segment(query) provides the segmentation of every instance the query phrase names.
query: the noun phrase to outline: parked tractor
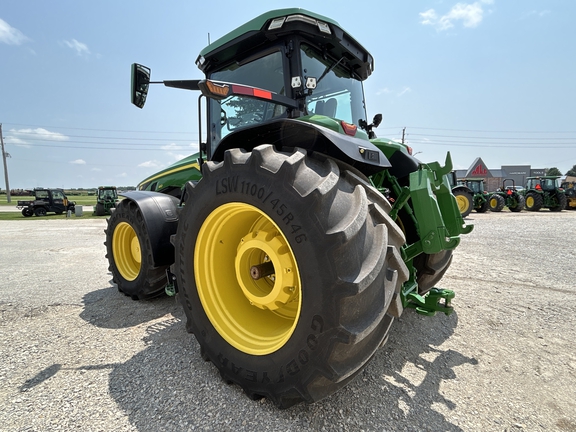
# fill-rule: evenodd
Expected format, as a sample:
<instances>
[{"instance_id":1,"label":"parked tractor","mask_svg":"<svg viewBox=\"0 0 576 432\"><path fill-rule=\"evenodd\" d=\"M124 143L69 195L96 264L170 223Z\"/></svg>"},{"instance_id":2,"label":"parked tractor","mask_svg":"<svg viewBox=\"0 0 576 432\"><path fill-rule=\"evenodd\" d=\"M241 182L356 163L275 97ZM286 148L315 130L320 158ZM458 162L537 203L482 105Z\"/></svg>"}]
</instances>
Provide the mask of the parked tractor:
<instances>
[{"instance_id":1,"label":"parked tractor","mask_svg":"<svg viewBox=\"0 0 576 432\"><path fill-rule=\"evenodd\" d=\"M567 206L567 198L563 188L558 187L558 176L542 176L540 177L527 177L526 188L521 192L525 198L525 208L529 211L539 211L542 207L547 208L551 211L562 211Z\"/></svg>"},{"instance_id":2,"label":"parked tractor","mask_svg":"<svg viewBox=\"0 0 576 432\"><path fill-rule=\"evenodd\" d=\"M40 217L45 216L50 212L61 214L68 211L75 212L75 201L69 201L66 195L62 189L57 189L35 188L34 191L35 200L19 200L16 207L22 211L23 216L28 217L35 215Z\"/></svg>"},{"instance_id":3,"label":"parked tractor","mask_svg":"<svg viewBox=\"0 0 576 432\"><path fill-rule=\"evenodd\" d=\"M460 213L463 218L469 215L474 207L474 192L464 183L457 180L456 171L451 171L448 175L449 182L452 190L452 194L455 196L458 207Z\"/></svg>"},{"instance_id":4,"label":"parked tractor","mask_svg":"<svg viewBox=\"0 0 576 432\"><path fill-rule=\"evenodd\" d=\"M436 162L425 164L416 159L406 145L375 136L381 115L368 122L365 110L363 83L373 71L373 57L333 19L298 8L271 11L255 18L201 50L196 63L205 76L199 80L159 81L166 86L199 92L200 153L187 158L141 182L137 191L127 192L108 221L105 240L110 271L119 290L135 299L147 299L163 293L177 294L187 317L186 329L195 335L203 358L212 361L225 381L238 384L251 399L266 397L282 409L301 402L313 403L331 394L355 378L386 339L393 320L410 307L420 314L451 313L452 291L434 288L451 264L453 251L472 226L464 223L448 181L452 165L449 153L443 166ZM149 67L132 65L132 102L142 109L151 83Z\"/></svg>"},{"instance_id":5,"label":"parked tractor","mask_svg":"<svg viewBox=\"0 0 576 432\"><path fill-rule=\"evenodd\" d=\"M576 209L576 177L567 176L565 180L561 185L561 187L564 191L566 196L566 209Z\"/></svg>"},{"instance_id":6,"label":"parked tractor","mask_svg":"<svg viewBox=\"0 0 576 432\"><path fill-rule=\"evenodd\" d=\"M111 209L115 208L119 202L118 197L117 188L114 186L99 186L98 189L96 198L97 202L94 208L94 214L98 216L103 216L111 213Z\"/></svg>"},{"instance_id":7,"label":"parked tractor","mask_svg":"<svg viewBox=\"0 0 576 432\"><path fill-rule=\"evenodd\" d=\"M488 201L490 210L494 212L500 212L505 206L508 207L511 212L520 212L525 206L525 198L516 188L514 179L504 179L501 187L497 191L492 193Z\"/></svg>"},{"instance_id":8,"label":"parked tractor","mask_svg":"<svg viewBox=\"0 0 576 432\"><path fill-rule=\"evenodd\" d=\"M471 190L473 194L473 206L476 212L480 213L484 213L488 210L489 206L489 195L484 186L484 179L469 178L462 180L463 184L467 186Z\"/></svg>"}]
</instances>

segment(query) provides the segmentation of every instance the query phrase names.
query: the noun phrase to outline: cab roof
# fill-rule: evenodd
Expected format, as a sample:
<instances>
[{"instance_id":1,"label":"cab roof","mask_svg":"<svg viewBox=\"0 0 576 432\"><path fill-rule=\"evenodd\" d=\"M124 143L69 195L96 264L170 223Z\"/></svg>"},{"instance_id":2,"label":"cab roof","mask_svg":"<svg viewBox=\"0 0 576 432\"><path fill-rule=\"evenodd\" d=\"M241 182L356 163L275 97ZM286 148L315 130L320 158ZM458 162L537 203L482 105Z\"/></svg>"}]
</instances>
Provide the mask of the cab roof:
<instances>
[{"instance_id":1,"label":"cab roof","mask_svg":"<svg viewBox=\"0 0 576 432\"><path fill-rule=\"evenodd\" d=\"M374 60L368 51L349 34L335 21L327 17L299 8L288 8L270 11L255 18L226 34L203 49L200 53L196 62L197 66L206 74L234 60L240 61L243 57L260 49L264 49L279 38L291 34L303 34L314 43L319 45L335 58L345 58L350 66L362 80L368 79L374 68Z\"/></svg>"}]
</instances>

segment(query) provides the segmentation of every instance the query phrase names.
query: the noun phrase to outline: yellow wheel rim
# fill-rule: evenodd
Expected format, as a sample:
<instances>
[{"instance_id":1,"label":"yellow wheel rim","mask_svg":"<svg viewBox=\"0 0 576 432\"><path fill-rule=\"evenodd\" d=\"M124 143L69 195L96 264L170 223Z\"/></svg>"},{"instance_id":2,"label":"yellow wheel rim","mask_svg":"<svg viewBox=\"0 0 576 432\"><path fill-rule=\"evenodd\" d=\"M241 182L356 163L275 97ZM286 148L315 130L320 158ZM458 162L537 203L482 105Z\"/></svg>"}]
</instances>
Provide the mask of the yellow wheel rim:
<instances>
[{"instance_id":1,"label":"yellow wheel rim","mask_svg":"<svg viewBox=\"0 0 576 432\"><path fill-rule=\"evenodd\" d=\"M534 206L534 202L535 202L534 198L531 196L530 196L526 198L525 205L530 208Z\"/></svg>"},{"instance_id":2,"label":"yellow wheel rim","mask_svg":"<svg viewBox=\"0 0 576 432\"><path fill-rule=\"evenodd\" d=\"M240 351L255 355L265 355L277 351L289 340L296 327L300 313L302 300L300 276L295 256L281 229L260 209L244 203L228 203L217 208L206 218L199 232L196 243L194 264L197 289L204 310L213 326L225 340Z\"/></svg>"},{"instance_id":3,"label":"yellow wheel rim","mask_svg":"<svg viewBox=\"0 0 576 432\"><path fill-rule=\"evenodd\" d=\"M492 198L490 201L490 207L492 208L496 208L498 204L498 200L496 198Z\"/></svg>"},{"instance_id":4,"label":"yellow wheel rim","mask_svg":"<svg viewBox=\"0 0 576 432\"><path fill-rule=\"evenodd\" d=\"M468 199L464 196L463 195L460 195L456 196L456 199L459 210L461 214L466 212L467 211L469 207L469 203Z\"/></svg>"},{"instance_id":5,"label":"yellow wheel rim","mask_svg":"<svg viewBox=\"0 0 576 432\"><path fill-rule=\"evenodd\" d=\"M116 227L113 234L112 243L112 249L114 257L114 261L118 270L122 277L128 281L132 281L136 279L140 271L142 257L140 244L137 236L134 230L130 224L126 222L121 222Z\"/></svg>"}]
</instances>

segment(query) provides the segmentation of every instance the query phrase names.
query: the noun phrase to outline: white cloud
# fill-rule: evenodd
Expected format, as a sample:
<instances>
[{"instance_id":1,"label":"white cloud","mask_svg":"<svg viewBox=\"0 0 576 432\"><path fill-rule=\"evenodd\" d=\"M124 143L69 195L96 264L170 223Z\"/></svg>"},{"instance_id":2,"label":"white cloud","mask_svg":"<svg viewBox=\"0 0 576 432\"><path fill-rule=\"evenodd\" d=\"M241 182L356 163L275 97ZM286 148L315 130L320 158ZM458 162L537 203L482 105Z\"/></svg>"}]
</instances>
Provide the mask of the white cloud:
<instances>
[{"instance_id":1,"label":"white cloud","mask_svg":"<svg viewBox=\"0 0 576 432\"><path fill-rule=\"evenodd\" d=\"M149 160L138 165L138 167L146 167L144 168L156 167L160 166L159 162L158 162L154 160Z\"/></svg>"},{"instance_id":2,"label":"white cloud","mask_svg":"<svg viewBox=\"0 0 576 432\"><path fill-rule=\"evenodd\" d=\"M28 41L30 39L17 29L11 26L6 22L0 18L0 42L5 43L9 45L20 45Z\"/></svg>"},{"instance_id":3,"label":"white cloud","mask_svg":"<svg viewBox=\"0 0 576 432\"><path fill-rule=\"evenodd\" d=\"M89 55L90 51L86 44L83 43L76 40L77 39L72 39L71 41L67 41L67 40L63 41L65 45L72 49L76 51L77 55L81 56L82 55Z\"/></svg>"},{"instance_id":4,"label":"white cloud","mask_svg":"<svg viewBox=\"0 0 576 432\"><path fill-rule=\"evenodd\" d=\"M15 146L29 148L30 146L28 142L20 138L12 136L6 136L5 139L5 143L8 144L17 145Z\"/></svg>"},{"instance_id":5,"label":"white cloud","mask_svg":"<svg viewBox=\"0 0 576 432\"><path fill-rule=\"evenodd\" d=\"M81 165L85 165L87 163L82 159L76 159L78 160L70 161L71 164Z\"/></svg>"},{"instance_id":6,"label":"white cloud","mask_svg":"<svg viewBox=\"0 0 576 432\"><path fill-rule=\"evenodd\" d=\"M397 95L399 97L403 96L404 94L409 93L412 91L410 87L406 87L400 91Z\"/></svg>"},{"instance_id":7,"label":"white cloud","mask_svg":"<svg viewBox=\"0 0 576 432\"><path fill-rule=\"evenodd\" d=\"M92 168L91 171L99 172L103 170L99 168Z\"/></svg>"},{"instance_id":8,"label":"white cloud","mask_svg":"<svg viewBox=\"0 0 576 432\"><path fill-rule=\"evenodd\" d=\"M17 130L15 129L11 129L10 132L18 137L21 137L31 139L38 139L56 141L66 141L70 138L65 135L57 132L52 132L47 130L43 128L39 128L33 129L28 128L26 129L21 129Z\"/></svg>"},{"instance_id":9,"label":"white cloud","mask_svg":"<svg viewBox=\"0 0 576 432\"><path fill-rule=\"evenodd\" d=\"M473 28L478 26L484 18L484 5L492 4L494 0L482 0L472 3L458 3L454 5L448 13L441 16L440 17L433 8L419 14L421 18L420 23L424 25L432 25L439 31L443 31L453 27L455 22L461 21L464 27Z\"/></svg>"},{"instance_id":10,"label":"white cloud","mask_svg":"<svg viewBox=\"0 0 576 432\"><path fill-rule=\"evenodd\" d=\"M115 176L118 178L124 178L128 177L128 174L124 172L122 173L121 173Z\"/></svg>"},{"instance_id":11,"label":"white cloud","mask_svg":"<svg viewBox=\"0 0 576 432\"><path fill-rule=\"evenodd\" d=\"M376 95L379 96L383 94L387 94L391 92L390 91L388 88L382 88L376 91Z\"/></svg>"},{"instance_id":12,"label":"white cloud","mask_svg":"<svg viewBox=\"0 0 576 432\"><path fill-rule=\"evenodd\" d=\"M527 12L523 13L519 20L522 20L527 19L534 16L543 17L551 13L551 11L549 10L544 10L540 11L534 10L532 10Z\"/></svg>"}]
</instances>

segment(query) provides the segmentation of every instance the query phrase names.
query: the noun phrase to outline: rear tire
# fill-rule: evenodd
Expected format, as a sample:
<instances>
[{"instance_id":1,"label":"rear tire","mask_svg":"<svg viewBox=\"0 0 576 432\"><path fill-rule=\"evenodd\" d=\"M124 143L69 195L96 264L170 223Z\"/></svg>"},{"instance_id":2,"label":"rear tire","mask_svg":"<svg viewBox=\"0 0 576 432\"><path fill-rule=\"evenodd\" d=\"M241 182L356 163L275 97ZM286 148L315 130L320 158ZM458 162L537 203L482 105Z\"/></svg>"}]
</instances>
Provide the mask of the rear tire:
<instances>
[{"instance_id":1,"label":"rear tire","mask_svg":"<svg viewBox=\"0 0 576 432\"><path fill-rule=\"evenodd\" d=\"M468 193L464 191L454 191L453 194L455 196L456 200L460 213L463 218L469 215L473 208L473 197Z\"/></svg>"},{"instance_id":2,"label":"rear tire","mask_svg":"<svg viewBox=\"0 0 576 432\"><path fill-rule=\"evenodd\" d=\"M225 381L238 383L250 398L267 397L282 409L302 401L313 402L332 394L358 374L385 340L393 318L387 312L392 299L409 275L399 251L405 240L401 230L388 216L391 206L366 180L332 160L319 155L309 156L302 149L290 154L277 152L272 146L262 145L250 152L234 149L226 151L223 163L206 162L203 167L203 178L196 184L186 184L186 201L175 238L176 261L172 272L177 276L179 295L188 319L187 329L195 334L204 357L212 361Z\"/></svg>"},{"instance_id":3,"label":"rear tire","mask_svg":"<svg viewBox=\"0 0 576 432\"><path fill-rule=\"evenodd\" d=\"M27 208L23 208L25 209L22 209L22 215L25 217L31 217L34 213L31 209Z\"/></svg>"},{"instance_id":4,"label":"rear tire","mask_svg":"<svg viewBox=\"0 0 576 432\"><path fill-rule=\"evenodd\" d=\"M46 216L47 212L46 208L42 207L38 207L34 210L34 214L38 217L41 217Z\"/></svg>"},{"instance_id":5,"label":"rear tire","mask_svg":"<svg viewBox=\"0 0 576 432\"><path fill-rule=\"evenodd\" d=\"M98 216L104 216L106 213L104 205L101 203L97 203L96 205L95 214Z\"/></svg>"},{"instance_id":6,"label":"rear tire","mask_svg":"<svg viewBox=\"0 0 576 432\"><path fill-rule=\"evenodd\" d=\"M490 210L493 212L501 212L505 205L505 199L501 196L497 194L493 194L489 199L488 201Z\"/></svg>"},{"instance_id":7,"label":"rear tire","mask_svg":"<svg viewBox=\"0 0 576 432\"><path fill-rule=\"evenodd\" d=\"M140 208L131 200L126 199L121 202L108 220L108 226L106 230L106 245L109 267L119 291L135 300L152 298L163 294L166 283L166 270L168 266L155 267L153 263L152 252L147 230Z\"/></svg>"},{"instance_id":8,"label":"rear tire","mask_svg":"<svg viewBox=\"0 0 576 432\"><path fill-rule=\"evenodd\" d=\"M567 198L565 194L557 194L557 198L558 204L556 207L552 207L551 206L550 211L558 212L561 211L565 209L567 205Z\"/></svg>"},{"instance_id":9,"label":"rear tire","mask_svg":"<svg viewBox=\"0 0 576 432\"><path fill-rule=\"evenodd\" d=\"M543 200L542 196L538 193L533 192L529 192L526 196L525 201L525 209L528 211L538 211L542 208L543 204Z\"/></svg>"}]
</instances>

